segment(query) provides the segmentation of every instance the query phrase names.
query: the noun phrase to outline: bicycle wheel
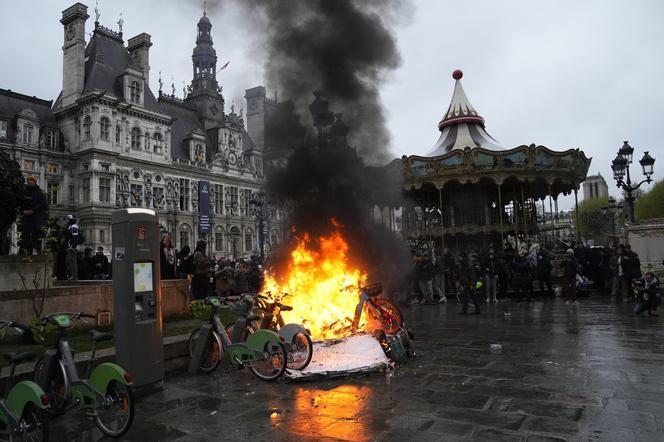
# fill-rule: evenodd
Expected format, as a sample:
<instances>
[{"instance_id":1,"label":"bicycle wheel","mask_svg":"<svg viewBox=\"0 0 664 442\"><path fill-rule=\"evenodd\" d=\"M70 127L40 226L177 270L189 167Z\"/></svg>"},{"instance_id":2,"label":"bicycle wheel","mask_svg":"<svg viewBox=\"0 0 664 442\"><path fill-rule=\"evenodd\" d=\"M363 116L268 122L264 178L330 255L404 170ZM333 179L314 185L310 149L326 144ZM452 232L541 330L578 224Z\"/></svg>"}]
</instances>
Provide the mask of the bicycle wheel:
<instances>
[{"instance_id":1,"label":"bicycle wheel","mask_svg":"<svg viewBox=\"0 0 664 442\"><path fill-rule=\"evenodd\" d=\"M17 441L26 442L46 442L49 438L49 422L48 413L44 410L30 403L24 409L19 422L20 426L23 430L23 433L18 437L10 433L9 440L11 442Z\"/></svg>"},{"instance_id":2,"label":"bicycle wheel","mask_svg":"<svg viewBox=\"0 0 664 442\"><path fill-rule=\"evenodd\" d=\"M266 352L268 357L264 360L251 362L250 369L255 376L262 380L268 381L275 380L283 374L286 368L287 356L286 350L282 342L275 341L266 343L264 351Z\"/></svg>"},{"instance_id":3,"label":"bicycle wheel","mask_svg":"<svg viewBox=\"0 0 664 442\"><path fill-rule=\"evenodd\" d=\"M204 372L211 372L218 366L222 358L224 351L220 338L213 330L211 336L204 350L199 369ZM190 358L193 358L200 333L201 328L199 328L192 331L189 340L189 350Z\"/></svg>"},{"instance_id":4,"label":"bicycle wheel","mask_svg":"<svg viewBox=\"0 0 664 442\"><path fill-rule=\"evenodd\" d=\"M39 359L36 364L34 371L34 380L38 385L42 386L49 399L49 406L48 413L52 415L61 415L66 411L70 398L70 392L69 383L64 366L61 360L58 360L52 376L46 381L41 380L49 375L45 372L43 359Z\"/></svg>"},{"instance_id":5,"label":"bicycle wheel","mask_svg":"<svg viewBox=\"0 0 664 442\"><path fill-rule=\"evenodd\" d=\"M313 356L313 346L310 337L304 333L297 333L293 338L292 343L287 355L287 368L297 370L302 370L308 366Z\"/></svg>"},{"instance_id":6,"label":"bicycle wheel","mask_svg":"<svg viewBox=\"0 0 664 442\"><path fill-rule=\"evenodd\" d=\"M128 386L121 382L114 380L109 383L107 387L105 399L102 403L98 403L96 409L96 423L99 429L106 435L112 437L119 437L125 434L130 428L132 424L134 416L134 403L132 393Z\"/></svg>"},{"instance_id":7,"label":"bicycle wheel","mask_svg":"<svg viewBox=\"0 0 664 442\"><path fill-rule=\"evenodd\" d=\"M380 321L384 331L388 334L396 334L402 326L403 322L401 313L398 308L385 298L377 298L373 300L373 304L380 313Z\"/></svg>"}]
</instances>

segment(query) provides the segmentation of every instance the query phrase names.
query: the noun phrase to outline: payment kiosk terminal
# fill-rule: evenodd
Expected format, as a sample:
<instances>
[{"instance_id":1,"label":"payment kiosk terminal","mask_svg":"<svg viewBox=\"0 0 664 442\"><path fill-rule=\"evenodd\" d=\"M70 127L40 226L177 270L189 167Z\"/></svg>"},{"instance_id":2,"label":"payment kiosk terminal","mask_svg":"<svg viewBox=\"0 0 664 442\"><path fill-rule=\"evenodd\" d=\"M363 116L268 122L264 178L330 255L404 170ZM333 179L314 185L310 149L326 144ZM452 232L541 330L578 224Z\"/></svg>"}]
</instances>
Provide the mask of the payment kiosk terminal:
<instances>
[{"instance_id":1,"label":"payment kiosk terminal","mask_svg":"<svg viewBox=\"0 0 664 442\"><path fill-rule=\"evenodd\" d=\"M137 387L162 382L164 373L162 327L160 273L160 241L158 218L153 210L137 208L116 210L112 215L112 248L114 320L117 362L133 375L134 383Z\"/></svg>"}]
</instances>

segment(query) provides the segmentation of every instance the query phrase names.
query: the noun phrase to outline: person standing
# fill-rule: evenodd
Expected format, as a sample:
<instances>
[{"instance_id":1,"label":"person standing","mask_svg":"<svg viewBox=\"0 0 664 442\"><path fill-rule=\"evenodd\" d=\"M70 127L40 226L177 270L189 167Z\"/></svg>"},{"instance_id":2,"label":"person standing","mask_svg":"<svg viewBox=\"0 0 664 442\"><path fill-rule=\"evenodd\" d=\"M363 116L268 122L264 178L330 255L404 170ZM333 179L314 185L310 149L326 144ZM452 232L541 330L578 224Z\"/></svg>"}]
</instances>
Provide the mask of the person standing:
<instances>
[{"instance_id":1,"label":"person standing","mask_svg":"<svg viewBox=\"0 0 664 442\"><path fill-rule=\"evenodd\" d=\"M176 256L175 251L172 245L171 234L167 233L162 240L160 247L160 256L161 278L165 280L171 279L175 279L176 275Z\"/></svg>"},{"instance_id":2,"label":"person standing","mask_svg":"<svg viewBox=\"0 0 664 442\"><path fill-rule=\"evenodd\" d=\"M64 234L64 241L66 252L66 258L65 258L68 276L68 280L78 280L78 266L77 259L78 245L84 242L82 234L74 216L70 214L67 217L68 222Z\"/></svg>"},{"instance_id":3,"label":"person standing","mask_svg":"<svg viewBox=\"0 0 664 442\"><path fill-rule=\"evenodd\" d=\"M552 265L547 252L541 248L537 256L537 275L539 283L539 288L544 296L545 285L547 289L547 295L551 298L555 297L554 296L551 279Z\"/></svg>"},{"instance_id":4,"label":"person standing","mask_svg":"<svg viewBox=\"0 0 664 442\"><path fill-rule=\"evenodd\" d=\"M37 254L41 254L42 228L44 224L48 210L48 204L44 194L37 184L37 178L34 176L29 176L26 180L26 184L23 196L21 200L21 214L20 231L21 235L20 252L28 255L32 255L34 250Z\"/></svg>"},{"instance_id":5,"label":"person standing","mask_svg":"<svg viewBox=\"0 0 664 442\"><path fill-rule=\"evenodd\" d=\"M468 315L468 309L471 302L474 306L474 310L473 314L480 314L480 300L477 293L476 284L478 280L477 274L470 262L466 253L462 252L459 256L458 276L459 280L458 285L459 285L458 292L461 292L462 306L462 310L460 314Z\"/></svg>"},{"instance_id":6,"label":"person standing","mask_svg":"<svg viewBox=\"0 0 664 442\"><path fill-rule=\"evenodd\" d=\"M566 251L566 255L560 265L563 272L563 291L566 298L565 305L573 304L578 305L578 301L576 299L576 279L578 271L578 263L576 259L574 250L570 248Z\"/></svg>"},{"instance_id":7,"label":"person standing","mask_svg":"<svg viewBox=\"0 0 664 442\"><path fill-rule=\"evenodd\" d=\"M513 288L516 302L521 302L528 292L528 285L530 269L530 265L526 257L526 250L520 250L513 264Z\"/></svg>"},{"instance_id":8,"label":"person standing","mask_svg":"<svg viewBox=\"0 0 664 442\"><path fill-rule=\"evenodd\" d=\"M632 263L630 257L626 255L624 246L622 244L618 246L615 255L611 257L610 266L610 270L612 277L612 293L610 301L613 302L617 300L618 302L628 299L628 293L630 289L630 273L632 270Z\"/></svg>"},{"instance_id":9,"label":"person standing","mask_svg":"<svg viewBox=\"0 0 664 442\"><path fill-rule=\"evenodd\" d=\"M446 281L445 274L445 270L444 251L443 254L438 255L435 262L434 267L433 287L434 293L438 298L439 303L447 303L445 281Z\"/></svg>"},{"instance_id":10,"label":"person standing","mask_svg":"<svg viewBox=\"0 0 664 442\"><path fill-rule=\"evenodd\" d=\"M208 293L210 262L205 253L207 243L203 240L198 240L193 256L193 275L191 283L192 295L194 299L204 299Z\"/></svg>"},{"instance_id":11,"label":"person standing","mask_svg":"<svg viewBox=\"0 0 664 442\"><path fill-rule=\"evenodd\" d=\"M109 263L108 258L104 255L103 250L103 246L98 246L97 251L95 255L93 260L94 268L94 280L106 280L108 276L109 270Z\"/></svg>"},{"instance_id":12,"label":"person standing","mask_svg":"<svg viewBox=\"0 0 664 442\"><path fill-rule=\"evenodd\" d=\"M497 286L499 278L499 265L496 259L493 249L490 249L484 261L484 273L485 295L485 302L491 302L498 303L497 292Z\"/></svg>"},{"instance_id":13,"label":"person standing","mask_svg":"<svg viewBox=\"0 0 664 442\"><path fill-rule=\"evenodd\" d=\"M431 304L434 303L433 294L433 278L434 268L433 263L427 251L425 252L417 263L418 271L417 273L418 277L418 285L423 297L423 303L427 303Z\"/></svg>"}]
</instances>

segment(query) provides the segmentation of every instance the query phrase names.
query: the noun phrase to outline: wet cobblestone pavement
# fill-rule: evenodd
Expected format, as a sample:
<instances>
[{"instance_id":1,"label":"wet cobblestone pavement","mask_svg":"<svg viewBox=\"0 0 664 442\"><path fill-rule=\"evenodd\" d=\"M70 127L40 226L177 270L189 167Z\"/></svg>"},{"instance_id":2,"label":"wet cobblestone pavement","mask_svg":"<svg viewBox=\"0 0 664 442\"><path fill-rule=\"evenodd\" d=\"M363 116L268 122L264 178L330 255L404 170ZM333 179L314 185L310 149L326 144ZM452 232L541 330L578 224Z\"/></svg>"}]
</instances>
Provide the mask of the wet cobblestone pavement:
<instances>
[{"instance_id":1,"label":"wet cobblestone pavement","mask_svg":"<svg viewBox=\"0 0 664 442\"><path fill-rule=\"evenodd\" d=\"M479 316L459 316L457 304L403 307L404 316L416 334L417 359L397 368L392 375L300 383L272 384L256 380L249 372L222 368L212 374L192 376L182 373L167 376L164 390L137 403L134 425L124 440L137 441L271 440L284 441L317 441L321 440L378 441L478 440L495 441L664 441L664 319L633 316L630 304L612 305L599 298L583 300L580 306L565 306L561 299L530 304L501 303L487 306ZM97 440L102 438L93 423L73 414L54 422L53 435L56 440ZM489 344L501 344L502 353L491 353Z\"/></svg>"}]
</instances>

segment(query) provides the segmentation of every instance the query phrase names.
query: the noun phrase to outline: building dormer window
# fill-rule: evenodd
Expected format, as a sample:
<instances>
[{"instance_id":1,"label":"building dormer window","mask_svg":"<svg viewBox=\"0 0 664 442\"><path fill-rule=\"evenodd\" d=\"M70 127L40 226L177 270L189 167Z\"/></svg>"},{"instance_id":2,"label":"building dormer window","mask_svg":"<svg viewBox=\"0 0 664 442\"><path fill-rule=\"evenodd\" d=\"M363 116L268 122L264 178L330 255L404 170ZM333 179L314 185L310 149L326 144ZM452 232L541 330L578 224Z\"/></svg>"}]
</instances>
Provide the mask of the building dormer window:
<instances>
[{"instance_id":1,"label":"building dormer window","mask_svg":"<svg viewBox=\"0 0 664 442\"><path fill-rule=\"evenodd\" d=\"M100 138L104 141L109 141L110 137L110 120L106 117L102 117L100 121Z\"/></svg>"},{"instance_id":2,"label":"building dormer window","mask_svg":"<svg viewBox=\"0 0 664 442\"><path fill-rule=\"evenodd\" d=\"M161 133L155 132L153 136L153 152L156 154L161 154L163 148L162 143L163 141Z\"/></svg>"},{"instance_id":3,"label":"building dormer window","mask_svg":"<svg viewBox=\"0 0 664 442\"><path fill-rule=\"evenodd\" d=\"M47 130L46 145L48 149L53 150L56 148L56 131L54 130Z\"/></svg>"},{"instance_id":4,"label":"building dormer window","mask_svg":"<svg viewBox=\"0 0 664 442\"><path fill-rule=\"evenodd\" d=\"M83 141L89 141L91 138L91 119L88 115L84 118L83 127Z\"/></svg>"},{"instance_id":5,"label":"building dormer window","mask_svg":"<svg viewBox=\"0 0 664 442\"><path fill-rule=\"evenodd\" d=\"M141 131L138 127L134 127L131 132L131 147L134 149L140 149L141 147Z\"/></svg>"},{"instance_id":6,"label":"building dormer window","mask_svg":"<svg viewBox=\"0 0 664 442\"><path fill-rule=\"evenodd\" d=\"M7 120L0 120L0 138L6 138L7 134Z\"/></svg>"},{"instance_id":7,"label":"building dormer window","mask_svg":"<svg viewBox=\"0 0 664 442\"><path fill-rule=\"evenodd\" d=\"M32 144L33 142L33 137L34 127L32 124L28 123L24 123L23 126L22 136L22 140L24 144Z\"/></svg>"},{"instance_id":8,"label":"building dormer window","mask_svg":"<svg viewBox=\"0 0 664 442\"><path fill-rule=\"evenodd\" d=\"M132 81L130 87L130 101L134 103L140 103L141 93L141 87L138 81Z\"/></svg>"}]
</instances>

